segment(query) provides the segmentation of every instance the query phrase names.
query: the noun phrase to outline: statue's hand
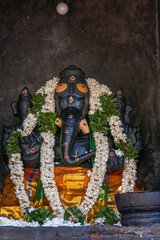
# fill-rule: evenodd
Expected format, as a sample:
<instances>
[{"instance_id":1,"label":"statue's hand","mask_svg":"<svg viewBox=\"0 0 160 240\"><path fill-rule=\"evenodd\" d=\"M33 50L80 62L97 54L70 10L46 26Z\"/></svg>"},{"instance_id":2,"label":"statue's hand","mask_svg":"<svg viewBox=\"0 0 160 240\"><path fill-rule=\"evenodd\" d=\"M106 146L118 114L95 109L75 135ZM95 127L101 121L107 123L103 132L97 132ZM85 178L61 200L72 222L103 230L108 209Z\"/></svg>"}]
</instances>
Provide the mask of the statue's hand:
<instances>
[{"instance_id":1,"label":"statue's hand","mask_svg":"<svg viewBox=\"0 0 160 240\"><path fill-rule=\"evenodd\" d=\"M124 157L122 156L120 157L115 154L115 152L111 151L110 150L109 158L107 166L107 172L110 173L116 171L123 171L124 167Z\"/></svg>"},{"instance_id":2,"label":"statue's hand","mask_svg":"<svg viewBox=\"0 0 160 240\"><path fill-rule=\"evenodd\" d=\"M126 134L128 139L132 139L131 140L135 149L137 149L137 151L138 151L142 150L143 146L142 145L142 140L141 131L139 126L133 127L131 125L127 124L124 127L124 131Z\"/></svg>"},{"instance_id":3,"label":"statue's hand","mask_svg":"<svg viewBox=\"0 0 160 240\"><path fill-rule=\"evenodd\" d=\"M19 124L18 124L11 126L4 126L3 129L3 134L5 134L9 136L14 132L18 131L16 130L18 129L22 129L22 123Z\"/></svg>"},{"instance_id":4,"label":"statue's hand","mask_svg":"<svg viewBox=\"0 0 160 240\"><path fill-rule=\"evenodd\" d=\"M3 158L3 162L4 160L6 165L8 164L8 157L6 152L8 151L6 151L7 145L7 141L10 137L12 133L17 131L17 129L22 129L22 123L19 124L18 124L11 126L3 126L3 129L1 143L1 149Z\"/></svg>"},{"instance_id":5,"label":"statue's hand","mask_svg":"<svg viewBox=\"0 0 160 240\"><path fill-rule=\"evenodd\" d=\"M38 168L39 166L40 148L42 144L43 140L42 136L40 134L36 133L32 133L31 135L24 137L19 138L19 143L22 150L22 156L25 168Z\"/></svg>"}]
</instances>

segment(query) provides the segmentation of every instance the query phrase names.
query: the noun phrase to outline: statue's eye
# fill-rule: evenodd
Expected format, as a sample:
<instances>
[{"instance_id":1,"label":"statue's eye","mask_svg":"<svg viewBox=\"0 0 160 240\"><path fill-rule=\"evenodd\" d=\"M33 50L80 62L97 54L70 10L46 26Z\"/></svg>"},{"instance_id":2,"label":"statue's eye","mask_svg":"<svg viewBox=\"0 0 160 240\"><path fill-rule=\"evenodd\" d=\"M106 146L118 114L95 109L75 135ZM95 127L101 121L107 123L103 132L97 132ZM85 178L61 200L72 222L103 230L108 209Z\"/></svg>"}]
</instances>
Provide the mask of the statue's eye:
<instances>
[{"instance_id":1,"label":"statue's eye","mask_svg":"<svg viewBox=\"0 0 160 240\"><path fill-rule=\"evenodd\" d=\"M87 93L88 92L88 88L83 84L77 84L77 88L80 92Z\"/></svg>"},{"instance_id":2,"label":"statue's eye","mask_svg":"<svg viewBox=\"0 0 160 240\"><path fill-rule=\"evenodd\" d=\"M65 83L62 83L58 84L58 85L56 89L56 92L59 93L65 91L67 88L67 84Z\"/></svg>"}]
</instances>

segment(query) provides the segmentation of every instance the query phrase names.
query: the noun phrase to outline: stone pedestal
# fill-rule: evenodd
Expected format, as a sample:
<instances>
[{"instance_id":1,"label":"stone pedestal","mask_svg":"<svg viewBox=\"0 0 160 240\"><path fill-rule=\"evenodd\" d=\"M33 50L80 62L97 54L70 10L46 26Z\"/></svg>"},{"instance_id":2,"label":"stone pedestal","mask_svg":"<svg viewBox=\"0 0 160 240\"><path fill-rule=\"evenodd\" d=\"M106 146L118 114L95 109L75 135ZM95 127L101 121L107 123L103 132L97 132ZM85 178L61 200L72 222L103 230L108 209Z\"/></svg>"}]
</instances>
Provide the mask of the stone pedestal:
<instances>
[{"instance_id":1,"label":"stone pedestal","mask_svg":"<svg viewBox=\"0 0 160 240\"><path fill-rule=\"evenodd\" d=\"M126 226L130 226L132 225L136 226L141 225L148 225L156 223L160 223L160 192L135 192L133 193L116 194L115 197L116 203L118 209L121 214L121 221L122 225Z\"/></svg>"}]
</instances>

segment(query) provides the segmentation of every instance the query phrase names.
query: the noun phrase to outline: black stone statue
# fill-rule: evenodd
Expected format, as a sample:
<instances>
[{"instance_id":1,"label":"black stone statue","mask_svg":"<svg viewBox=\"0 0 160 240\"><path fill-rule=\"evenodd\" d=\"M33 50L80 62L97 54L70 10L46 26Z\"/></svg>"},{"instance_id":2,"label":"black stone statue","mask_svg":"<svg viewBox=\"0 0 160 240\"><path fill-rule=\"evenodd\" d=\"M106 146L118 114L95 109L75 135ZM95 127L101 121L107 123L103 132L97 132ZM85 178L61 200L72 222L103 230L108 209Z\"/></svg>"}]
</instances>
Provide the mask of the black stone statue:
<instances>
[{"instance_id":1,"label":"black stone statue","mask_svg":"<svg viewBox=\"0 0 160 240\"><path fill-rule=\"evenodd\" d=\"M56 106L56 110L58 117L55 122L59 127L56 136L56 143L54 148L55 152L55 166L78 166L90 168L92 167L90 159L95 155L95 151L90 151L90 140L88 122L88 118L89 98L90 94L89 89L85 80L85 75L83 71L75 66L70 66L64 69L60 74L60 80L56 89L55 96ZM4 126L2 136L2 148L3 162L7 167L8 159L6 152L7 141L10 137L11 133L18 129L22 129L23 122L27 115L27 109L32 106L31 101L32 97L28 89L25 87L22 91L17 102L12 102L11 106L14 114L20 118L20 122L13 126ZM39 164L40 148L43 140L38 131L38 127L31 135L19 138L19 143L22 150L22 159L24 164L24 168L39 168ZM142 144L141 135L139 127L132 127L130 123L130 119L129 115L132 110L131 106L127 105L124 94L122 90L118 90L116 94L117 98L117 107L121 114L120 117L126 134L132 141L135 148L140 152L142 149ZM109 149L110 153L108 162L107 171L110 172L119 170L123 170L123 156L117 156L114 151L115 147L110 133L109 136ZM34 147L34 154L29 150ZM1 187L3 187L3 183Z\"/></svg>"}]
</instances>

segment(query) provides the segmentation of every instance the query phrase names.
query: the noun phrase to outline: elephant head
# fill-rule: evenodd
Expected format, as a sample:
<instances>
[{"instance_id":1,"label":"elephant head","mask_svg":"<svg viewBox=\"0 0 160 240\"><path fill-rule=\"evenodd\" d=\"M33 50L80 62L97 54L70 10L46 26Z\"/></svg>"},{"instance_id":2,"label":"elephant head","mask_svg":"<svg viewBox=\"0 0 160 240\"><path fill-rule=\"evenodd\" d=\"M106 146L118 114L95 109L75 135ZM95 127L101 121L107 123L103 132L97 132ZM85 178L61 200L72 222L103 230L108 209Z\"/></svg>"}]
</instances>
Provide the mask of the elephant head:
<instances>
[{"instance_id":1,"label":"elephant head","mask_svg":"<svg viewBox=\"0 0 160 240\"><path fill-rule=\"evenodd\" d=\"M89 90L87 84L85 80L85 75L83 71L75 66L70 66L64 69L60 74L60 80L58 84L55 92L56 108L58 115L57 119L55 121L56 125L61 128L60 139L60 149L62 162L67 166L78 166L90 158L94 157L95 153L94 151L89 152L77 157L72 156L72 149L76 138L80 131L81 131L85 134L89 133L89 127L86 119L88 111L89 105Z\"/></svg>"}]
</instances>

